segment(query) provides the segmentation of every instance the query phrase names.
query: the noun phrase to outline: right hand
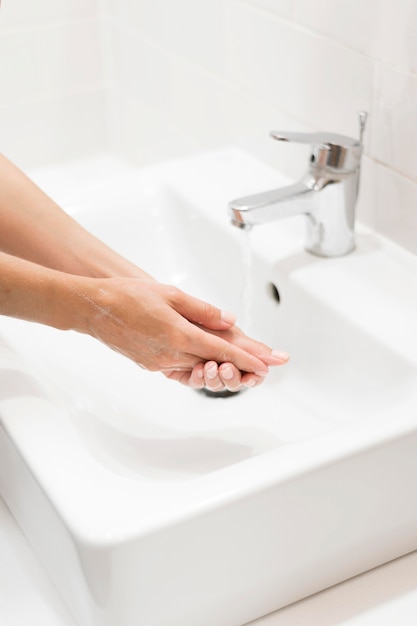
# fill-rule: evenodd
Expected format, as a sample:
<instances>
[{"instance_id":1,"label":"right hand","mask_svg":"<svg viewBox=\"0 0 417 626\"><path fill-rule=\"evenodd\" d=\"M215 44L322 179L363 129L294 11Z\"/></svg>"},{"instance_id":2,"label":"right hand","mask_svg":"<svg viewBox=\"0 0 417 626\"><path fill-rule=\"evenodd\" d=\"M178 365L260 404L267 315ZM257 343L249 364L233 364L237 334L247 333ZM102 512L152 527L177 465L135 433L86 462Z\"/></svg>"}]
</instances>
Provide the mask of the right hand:
<instances>
[{"instance_id":1,"label":"right hand","mask_svg":"<svg viewBox=\"0 0 417 626\"><path fill-rule=\"evenodd\" d=\"M268 373L268 366L282 364L285 360L276 357L268 347L245 336L234 324L234 317L224 313L215 307L191 296L174 287L161 284L153 280L134 278L113 277L102 279L93 279L95 290L93 297L93 315L88 318L85 331L103 342L111 348L125 355L142 367L151 371L161 371L174 378L173 372L182 372L191 376L194 367L198 367L190 382L195 382L202 363L214 362L227 371L226 363L234 365L233 378L236 379L237 371L254 375L256 383Z\"/></svg>"}]
</instances>

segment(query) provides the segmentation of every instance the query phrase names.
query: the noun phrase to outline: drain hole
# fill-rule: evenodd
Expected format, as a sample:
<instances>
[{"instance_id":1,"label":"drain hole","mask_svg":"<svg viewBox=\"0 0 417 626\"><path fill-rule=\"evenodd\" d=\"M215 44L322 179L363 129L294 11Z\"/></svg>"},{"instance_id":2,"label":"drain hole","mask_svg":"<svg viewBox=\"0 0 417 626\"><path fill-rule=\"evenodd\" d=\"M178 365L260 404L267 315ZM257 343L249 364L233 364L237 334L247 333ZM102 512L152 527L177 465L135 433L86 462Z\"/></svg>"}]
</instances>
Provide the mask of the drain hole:
<instances>
[{"instance_id":1,"label":"drain hole","mask_svg":"<svg viewBox=\"0 0 417 626\"><path fill-rule=\"evenodd\" d=\"M280 294L278 289L275 284L271 283L269 284L269 288L272 298L279 304L281 300Z\"/></svg>"},{"instance_id":2,"label":"drain hole","mask_svg":"<svg viewBox=\"0 0 417 626\"><path fill-rule=\"evenodd\" d=\"M235 396L241 393L247 389L243 388L237 392L233 392L226 389L222 391L217 392L211 391L205 388L203 388L199 390L196 390L197 392L208 397L215 398L227 398Z\"/></svg>"}]
</instances>

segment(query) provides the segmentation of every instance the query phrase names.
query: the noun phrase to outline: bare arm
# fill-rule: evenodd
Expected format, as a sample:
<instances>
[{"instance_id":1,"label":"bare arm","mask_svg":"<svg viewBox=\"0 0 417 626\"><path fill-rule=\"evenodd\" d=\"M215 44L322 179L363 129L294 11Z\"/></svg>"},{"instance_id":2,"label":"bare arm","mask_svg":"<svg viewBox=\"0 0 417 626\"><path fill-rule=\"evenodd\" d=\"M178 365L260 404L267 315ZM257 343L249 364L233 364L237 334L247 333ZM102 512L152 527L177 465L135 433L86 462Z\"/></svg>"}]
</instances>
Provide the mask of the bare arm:
<instances>
[{"instance_id":1,"label":"bare arm","mask_svg":"<svg viewBox=\"0 0 417 626\"><path fill-rule=\"evenodd\" d=\"M150 276L115 252L87 231L64 211L22 172L2 155L0 155L0 250L44 266L69 273L94 277L129 276L153 279Z\"/></svg>"},{"instance_id":2,"label":"bare arm","mask_svg":"<svg viewBox=\"0 0 417 626\"><path fill-rule=\"evenodd\" d=\"M234 325L234 319L213 306L191 297L176 288L160 284L147 274L112 250L84 229L62 210L29 179L4 157L0 157L0 251L0 313L46 324L63 329L72 329L92 335L147 369L162 371L168 376L195 387L207 386L213 389L225 386L236 389L243 383L251 386L260 382L268 370L268 365L280 365L287 360L285 355L274 355L268 347L246 337Z\"/></svg>"}]
</instances>

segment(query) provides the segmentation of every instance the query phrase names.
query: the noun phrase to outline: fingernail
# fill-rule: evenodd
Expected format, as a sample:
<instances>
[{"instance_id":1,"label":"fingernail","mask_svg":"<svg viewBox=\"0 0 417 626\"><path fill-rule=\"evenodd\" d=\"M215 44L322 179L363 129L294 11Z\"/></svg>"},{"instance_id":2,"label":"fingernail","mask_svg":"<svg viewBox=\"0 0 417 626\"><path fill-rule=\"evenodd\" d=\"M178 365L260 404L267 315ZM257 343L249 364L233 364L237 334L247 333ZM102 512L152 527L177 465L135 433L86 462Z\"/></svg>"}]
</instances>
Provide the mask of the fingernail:
<instances>
[{"instance_id":1,"label":"fingernail","mask_svg":"<svg viewBox=\"0 0 417 626\"><path fill-rule=\"evenodd\" d=\"M255 386L256 382L256 380L254 379L248 379L244 384L245 386L250 388Z\"/></svg>"},{"instance_id":2,"label":"fingernail","mask_svg":"<svg viewBox=\"0 0 417 626\"><path fill-rule=\"evenodd\" d=\"M208 379L214 379L217 375L217 365L213 364L209 364L211 365L206 366L205 373Z\"/></svg>"},{"instance_id":3,"label":"fingernail","mask_svg":"<svg viewBox=\"0 0 417 626\"><path fill-rule=\"evenodd\" d=\"M204 376L204 372L203 368L199 368L196 373L197 377L202 379Z\"/></svg>"},{"instance_id":4,"label":"fingernail","mask_svg":"<svg viewBox=\"0 0 417 626\"><path fill-rule=\"evenodd\" d=\"M264 377L268 375L269 370L268 369L266 370L261 370L255 371L255 373L257 376Z\"/></svg>"},{"instance_id":5,"label":"fingernail","mask_svg":"<svg viewBox=\"0 0 417 626\"><path fill-rule=\"evenodd\" d=\"M236 321L236 315L231 312L222 310L221 313L221 319L228 324L229 324L233 325Z\"/></svg>"},{"instance_id":6,"label":"fingernail","mask_svg":"<svg viewBox=\"0 0 417 626\"><path fill-rule=\"evenodd\" d=\"M231 380L232 379L234 375L233 370L230 366L226 365L221 368L221 377L227 380Z\"/></svg>"},{"instance_id":7,"label":"fingernail","mask_svg":"<svg viewBox=\"0 0 417 626\"><path fill-rule=\"evenodd\" d=\"M276 350L272 350L271 355L273 357L282 361L287 361L290 357L290 356L287 352Z\"/></svg>"}]
</instances>

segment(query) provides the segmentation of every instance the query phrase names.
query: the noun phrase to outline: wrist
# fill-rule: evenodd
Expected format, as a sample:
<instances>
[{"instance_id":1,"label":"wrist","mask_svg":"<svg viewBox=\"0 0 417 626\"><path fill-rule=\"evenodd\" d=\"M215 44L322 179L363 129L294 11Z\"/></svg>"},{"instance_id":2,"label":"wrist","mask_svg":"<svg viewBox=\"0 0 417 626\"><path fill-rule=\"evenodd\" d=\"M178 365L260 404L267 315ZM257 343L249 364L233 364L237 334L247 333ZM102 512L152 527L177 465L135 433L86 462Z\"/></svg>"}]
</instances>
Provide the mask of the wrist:
<instances>
[{"instance_id":1,"label":"wrist","mask_svg":"<svg viewBox=\"0 0 417 626\"><path fill-rule=\"evenodd\" d=\"M52 326L61 329L75 328L82 325L81 321L88 313L88 304L86 298L83 294L88 294L90 279L80 277L51 269L11 255L0 253L0 313L5 315Z\"/></svg>"},{"instance_id":2,"label":"wrist","mask_svg":"<svg viewBox=\"0 0 417 626\"><path fill-rule=\"evenodd\" d=\"M61 330L72 330L86 334L92 334L91 329L94 324L94 321L101 309L100 300L100 286L102 282L108 280L99 278L69 274L62 272L56 272L50 286L50 295L48 299L50 303L49 312L49 318L46 323Z\"/></svg>"}]
</instances>

